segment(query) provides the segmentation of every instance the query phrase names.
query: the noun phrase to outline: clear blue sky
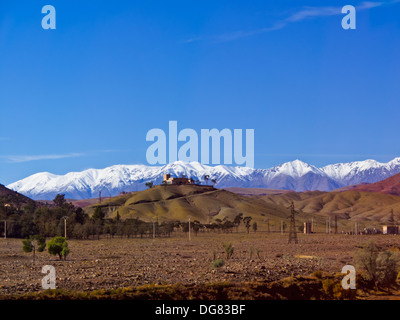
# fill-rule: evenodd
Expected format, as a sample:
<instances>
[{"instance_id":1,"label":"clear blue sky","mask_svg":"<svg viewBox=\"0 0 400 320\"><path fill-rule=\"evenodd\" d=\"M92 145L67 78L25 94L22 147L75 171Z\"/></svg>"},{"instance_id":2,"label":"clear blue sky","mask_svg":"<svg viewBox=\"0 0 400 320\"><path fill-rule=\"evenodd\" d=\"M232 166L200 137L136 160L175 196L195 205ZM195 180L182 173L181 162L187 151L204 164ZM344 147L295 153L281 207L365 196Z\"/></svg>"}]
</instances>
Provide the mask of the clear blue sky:
<instances>
[{"instance_id":1,"label":"clear blue sky","mask_svg":"<svg viewBox=\"0 0 400 320\"><path fill-rule=\"evenodd\" d=\"M146 164L146 150L150 143L145 141L146 132L153 128L168 129L168 120L177 120L179 129L255 129L255 168L265 168L297 159L319 166L371 158L386 162L400 154L400 1L388 1L227 1L120 1L0 0L0 183L7 184L41 171L59 174L91 168L101 168L115 164ZM357 7L357 30L343 30L341 7L349 4ZM42 6L52 4L57 12L57 30L42 30Z\"/></svg>"}]
</instances>

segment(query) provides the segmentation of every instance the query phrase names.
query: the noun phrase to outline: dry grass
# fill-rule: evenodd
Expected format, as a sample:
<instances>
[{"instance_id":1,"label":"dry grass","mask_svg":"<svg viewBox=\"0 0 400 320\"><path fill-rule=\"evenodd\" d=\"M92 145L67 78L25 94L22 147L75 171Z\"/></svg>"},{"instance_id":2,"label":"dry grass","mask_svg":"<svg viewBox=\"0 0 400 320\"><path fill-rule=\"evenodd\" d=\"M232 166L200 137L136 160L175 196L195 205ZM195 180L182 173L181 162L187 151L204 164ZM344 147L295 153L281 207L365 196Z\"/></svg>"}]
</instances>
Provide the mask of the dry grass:
<instances>
[{"instance_id":1,"label":"dry grass","mask_svg":"<svg viewBox=\"0 0 400 320\"><path fill-rule=\"evenodd\" d=\"M328 274L337 274L345 264L352 264L355 250L369 238L373 238L375 242L383 248L392 247L400 247L400 236L383 236L307 235L299 234L299 244L287 245L287 235L276 234L235 232L231 234L200 233L189 241L184 234L179 233L170 238L146 239L106 239L81 241L73 240L68 241L71 253L66 261L60 261L45 252L37 254L37 261L33 264L31 254L23 253L21 239L0 239L0 295L23 294L41 292L42 266L49 264L56 268L57 288L74 292L87 292L95 290L115 290L126 287L131 288L146 285L174 286L178 285L205 285L211 283L229 283L237 285L248 283L268 284L292 276L307 277L318 269ZM216 269L211 266L214 257L226 259L222 243L232 243L235 249L232 257L220 268ZM259 256L250 254L251 250L259 250Z\"/></svg>"}]
</instances>

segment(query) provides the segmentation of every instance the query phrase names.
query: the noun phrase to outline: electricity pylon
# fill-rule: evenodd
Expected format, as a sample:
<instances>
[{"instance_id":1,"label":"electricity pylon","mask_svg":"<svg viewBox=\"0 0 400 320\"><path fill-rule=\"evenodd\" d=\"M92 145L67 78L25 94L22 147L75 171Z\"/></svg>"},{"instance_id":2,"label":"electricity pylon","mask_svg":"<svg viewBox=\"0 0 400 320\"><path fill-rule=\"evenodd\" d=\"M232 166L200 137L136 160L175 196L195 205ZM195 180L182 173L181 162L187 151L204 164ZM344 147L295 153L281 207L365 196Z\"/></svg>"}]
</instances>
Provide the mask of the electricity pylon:
<instances>
[{"instance_id":1,"label":"electricity pylon","mask_svg":"<svg viewBox=\"0 0 400 320\"><path fill-rule=\"evenodd\" d=\"M290 219L289 238L288 242L289 244L293 241L297 244L298 242L296 229L295 220L295 214L298 213L295 209L294 206L294 202L292 201L290 206L287 208L291 210Z\"/></svg>"}]
</instances>

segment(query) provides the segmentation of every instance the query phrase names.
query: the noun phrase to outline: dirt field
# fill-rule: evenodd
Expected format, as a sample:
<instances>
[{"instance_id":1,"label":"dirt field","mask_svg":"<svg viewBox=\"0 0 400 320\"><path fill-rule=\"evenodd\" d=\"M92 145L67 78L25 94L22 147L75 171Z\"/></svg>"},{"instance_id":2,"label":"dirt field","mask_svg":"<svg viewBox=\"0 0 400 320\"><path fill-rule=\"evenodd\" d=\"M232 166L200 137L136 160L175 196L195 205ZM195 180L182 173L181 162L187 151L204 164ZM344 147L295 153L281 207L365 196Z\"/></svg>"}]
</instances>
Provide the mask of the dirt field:
<instances>
[{"instance_id":1,"label":"dirt field","mask_svg":"<svg viewBox=\"0 0 400 320\"><path fill-rule=\"evenodd\" d=\"M310 275L313 271L320 270L332 273L340 273L344 265L353 263L353 255L358 246L372 238L378 245L385 248L392 246L400 247L400 236L361 236L316 234L310 235L299 234L299 243L287 245L288 236L277 234L236 232L230 234L200 233L196 236L192 235L191 241L182 233L175 234L170 238L144 239L136 238L88 240L82 241L72 240L68 241L71 252L66 261L61 261L45 252L37 253L36 262L32 262L32 254L22 252L22 239L0 239L0 295L16 294L41 291L41 281L44 276L41 272L43 265L53 265L56 270L56 288L82 291L88 291L100 289L110 289L147 284L191 284L221 282L225 281L235 283L254 281L268 282L294 275ZM235 249L232 259L227 260L221 243L232 243ZM211 264L215 256L225 260L225 265L220 268L213 268Z\"/></svg>"}]
</instances>

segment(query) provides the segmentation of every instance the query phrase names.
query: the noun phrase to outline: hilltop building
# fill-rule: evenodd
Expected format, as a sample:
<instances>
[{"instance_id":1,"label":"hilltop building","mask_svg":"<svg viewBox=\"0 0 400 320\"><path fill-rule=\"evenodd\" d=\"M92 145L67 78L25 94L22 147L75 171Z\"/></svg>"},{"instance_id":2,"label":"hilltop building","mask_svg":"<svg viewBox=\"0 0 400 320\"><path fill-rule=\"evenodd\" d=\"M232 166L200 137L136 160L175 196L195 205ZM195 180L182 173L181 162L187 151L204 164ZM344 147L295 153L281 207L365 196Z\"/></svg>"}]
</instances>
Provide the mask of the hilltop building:
<instances>
[{"instance_id":1,"label":"hilltop building","mask_svg":"<svg viewBox=\"0 0 400 320\"><path fill-rule=\"evenodd\" d=\"M169 174L164 174L164 177L163 184L172 185L191 185L195 184L195 180L187 178L183 174L182 177L178 178L171 177L171 175Z\"/></svg>"}]
</instances>

